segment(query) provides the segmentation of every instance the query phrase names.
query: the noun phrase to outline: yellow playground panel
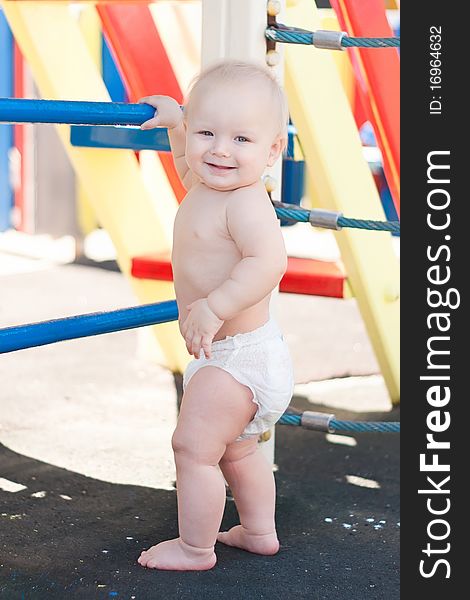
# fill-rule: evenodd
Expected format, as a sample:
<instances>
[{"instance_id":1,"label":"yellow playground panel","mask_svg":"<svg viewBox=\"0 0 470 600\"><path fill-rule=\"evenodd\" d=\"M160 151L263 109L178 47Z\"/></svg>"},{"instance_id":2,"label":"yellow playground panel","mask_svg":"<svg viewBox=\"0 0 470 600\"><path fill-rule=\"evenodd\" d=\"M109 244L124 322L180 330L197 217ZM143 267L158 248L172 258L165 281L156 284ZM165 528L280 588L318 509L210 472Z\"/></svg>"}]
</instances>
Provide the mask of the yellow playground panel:
<instances>
[{"instance_id":1,"label":"yellow playground panel","mask_svg":"<svg viewBox=\"0 0 470 600\"><path fill-rule=\"evenodd\" d=\"M92 5L84 5L80 13L79 24L87 46L94 60L97 69L101 72L101 36L100 21L97 13ZM81 182L77 179L76 184L77 210L77 217L81 233L85 235L97 228L98 224L93 209L92 204L88 198Z\"/></svg>"},{"instance_id":2,"label":"yellow playground panel","mask_svg":"<svg viewBox=\"0 0 470 600\"><path fill-rule=\"evenodd\" d=\"M361 143L349 104L330 53L310 46L287 45L285 52L285 83L292 117L298 131L307 164L309 184L314 187L314 195L322 207L342 212L345 216L381 220L385 219L380 199L369 168L363 156ZM391 236L383 232L348 230L335 233L351 286L366 326L392 400L399 402L399 264L393 249ZM286 24L313 30L321 29L320 15L311 0L300 0L286 10Z\"/></svg>"}]
</instances>

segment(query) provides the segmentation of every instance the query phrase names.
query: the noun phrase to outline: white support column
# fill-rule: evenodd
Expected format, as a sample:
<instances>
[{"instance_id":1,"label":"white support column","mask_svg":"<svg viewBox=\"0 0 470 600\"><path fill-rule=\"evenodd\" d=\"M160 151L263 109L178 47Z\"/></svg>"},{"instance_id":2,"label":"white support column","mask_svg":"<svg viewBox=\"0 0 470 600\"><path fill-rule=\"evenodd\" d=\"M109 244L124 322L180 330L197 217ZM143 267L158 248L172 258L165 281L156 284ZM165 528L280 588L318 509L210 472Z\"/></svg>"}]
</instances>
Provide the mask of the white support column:
<instances>
[{"instance_id":1,"label":"white support column","mask_svg":"<svg viewBox=\"0 0 470 600\"><path fill-rule=\"evenodd\" d=\"M226 59L237 59L257 62L265 65L265 55L266 45L264 35L266 24L266 0L203 0L202 33L202 67L207 68L211 63Z\"/></svg>"},{"instance_id":2,"label":"white support column","mask_svg":"<svg viewBox=\"0 0 470 600\"><path fill-rule=\"evenodd\" d=\"M277 47L278 56L274 67L267 64L265 32L267 24L267 0L202 0L202 51L201 62L203 70L216 62L226 59L236 59L254 62L272 69L279 82L283 84L283 51L281 43ZM273 200L281 200L281 186L282 158L264 173L275 180L275 188L271 193ZM274 427L270 439L261 444L262 450L271 462L274 463ZM272 297L270 308L272 316L276 319L276 310L278 290L274 290ZM282 22L282 15L285 8L285 0L280 0L279 4L282 12L276 17Z\"/></svg>"}]
</instances>

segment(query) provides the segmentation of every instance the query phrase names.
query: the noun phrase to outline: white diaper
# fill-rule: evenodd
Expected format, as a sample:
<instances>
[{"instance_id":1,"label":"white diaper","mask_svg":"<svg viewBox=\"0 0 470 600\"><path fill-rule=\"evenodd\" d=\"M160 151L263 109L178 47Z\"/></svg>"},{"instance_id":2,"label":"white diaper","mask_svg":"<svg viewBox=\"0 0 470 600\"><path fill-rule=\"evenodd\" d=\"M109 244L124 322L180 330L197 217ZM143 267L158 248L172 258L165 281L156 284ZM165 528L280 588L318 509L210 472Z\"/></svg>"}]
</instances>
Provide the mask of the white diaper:
<instances>
[{"instance_id":1,"label":"white diaper","mask_svg":"<svg viewBox=\"0 0 470 600\"><path fill-rule=\"evenodd\" d=\"M292 363L288 347L276 322L271 318L266 324L252 331L231 336L212 343L212 359L207 359L201 349L200 359L194 359L188 364L183 377L183 391L196 371L207 366L216 366L231 374L236 380L250 388L253 394L253 401L258 407L257 412L238 440L258 435L270 429L280 418L289 404L293 394L294 384Z\"/></svg>"}]
</instances>

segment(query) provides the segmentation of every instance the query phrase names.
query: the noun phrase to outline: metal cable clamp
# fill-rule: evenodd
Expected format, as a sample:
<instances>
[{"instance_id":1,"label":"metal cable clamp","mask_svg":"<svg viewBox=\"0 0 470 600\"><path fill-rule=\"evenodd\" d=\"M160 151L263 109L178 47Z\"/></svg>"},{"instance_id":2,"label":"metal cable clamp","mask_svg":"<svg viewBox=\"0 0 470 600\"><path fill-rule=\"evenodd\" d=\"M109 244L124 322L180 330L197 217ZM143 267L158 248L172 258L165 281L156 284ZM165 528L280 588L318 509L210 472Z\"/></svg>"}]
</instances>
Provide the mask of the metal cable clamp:
<instances>
[{"instance_id":1,"label":"metal cable clamp","mask_svg":"<svg viewBox=\"0 0 470 600\"><path fill-rule=\"evenodd\" d=\"M335 415L333 414L322 413L310 411L304 411L301 416L301 426L310 429L320 431L324 431L330 433L332 433L334 430L330 428L330 423Z\"/></svg>"},{"instance_id":2,"label":"metal cable clamp","mask_svg":"<svg viewBox=\"0 0 470 600\"><path fill-rule=\"evenodd\" d=\"M344 47L342 45L342 40L347 34L346 32L342 32L323 30L319 30L312 33L312 44L317 48L327 49L334 50L344 50Z\"/></svg>"},{"instance_id":3,"label":"metal cable clamp","mask_svg":"<svg viewBox=\"0 0 470 600\"><path fill-rule=\"evenodd\" d=\"M309 223L313 226L330 229L341 230L342 227L338 225L338 221L341 216L343 216L341 212L332 211L321 209L311 209L309 215Z\"/></svg>"}]
</instances>

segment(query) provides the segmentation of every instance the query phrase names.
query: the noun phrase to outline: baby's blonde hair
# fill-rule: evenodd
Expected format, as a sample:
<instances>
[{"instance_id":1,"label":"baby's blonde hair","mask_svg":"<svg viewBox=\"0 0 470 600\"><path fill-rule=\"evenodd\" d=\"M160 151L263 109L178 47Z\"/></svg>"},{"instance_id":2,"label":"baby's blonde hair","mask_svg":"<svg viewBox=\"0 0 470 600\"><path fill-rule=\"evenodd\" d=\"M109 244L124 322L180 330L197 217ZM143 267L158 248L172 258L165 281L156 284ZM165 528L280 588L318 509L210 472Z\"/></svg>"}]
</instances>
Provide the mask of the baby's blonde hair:
<instances>
[{"instance_id":1,"label":"baby's blonde hair","mask_svg":"<svg viewBox=\"0 0 470 600\"><path fill-rule=\"evenodd\" d=\"M193 79L190 85L184 101L184 107L185 113L187 113L195 93L203 84L210 83L211 81L219 83L230 83L248 81L252 81L254 85L261 83L267 84L271 92L273 101L278 110L278 133L282 138L287 139L287 128L289 117L288 106L286 96L282 88L270 71L260 65L253 63L232 60L228 60L214 65L206 69Z\"/></svg>"}]
</instances>

